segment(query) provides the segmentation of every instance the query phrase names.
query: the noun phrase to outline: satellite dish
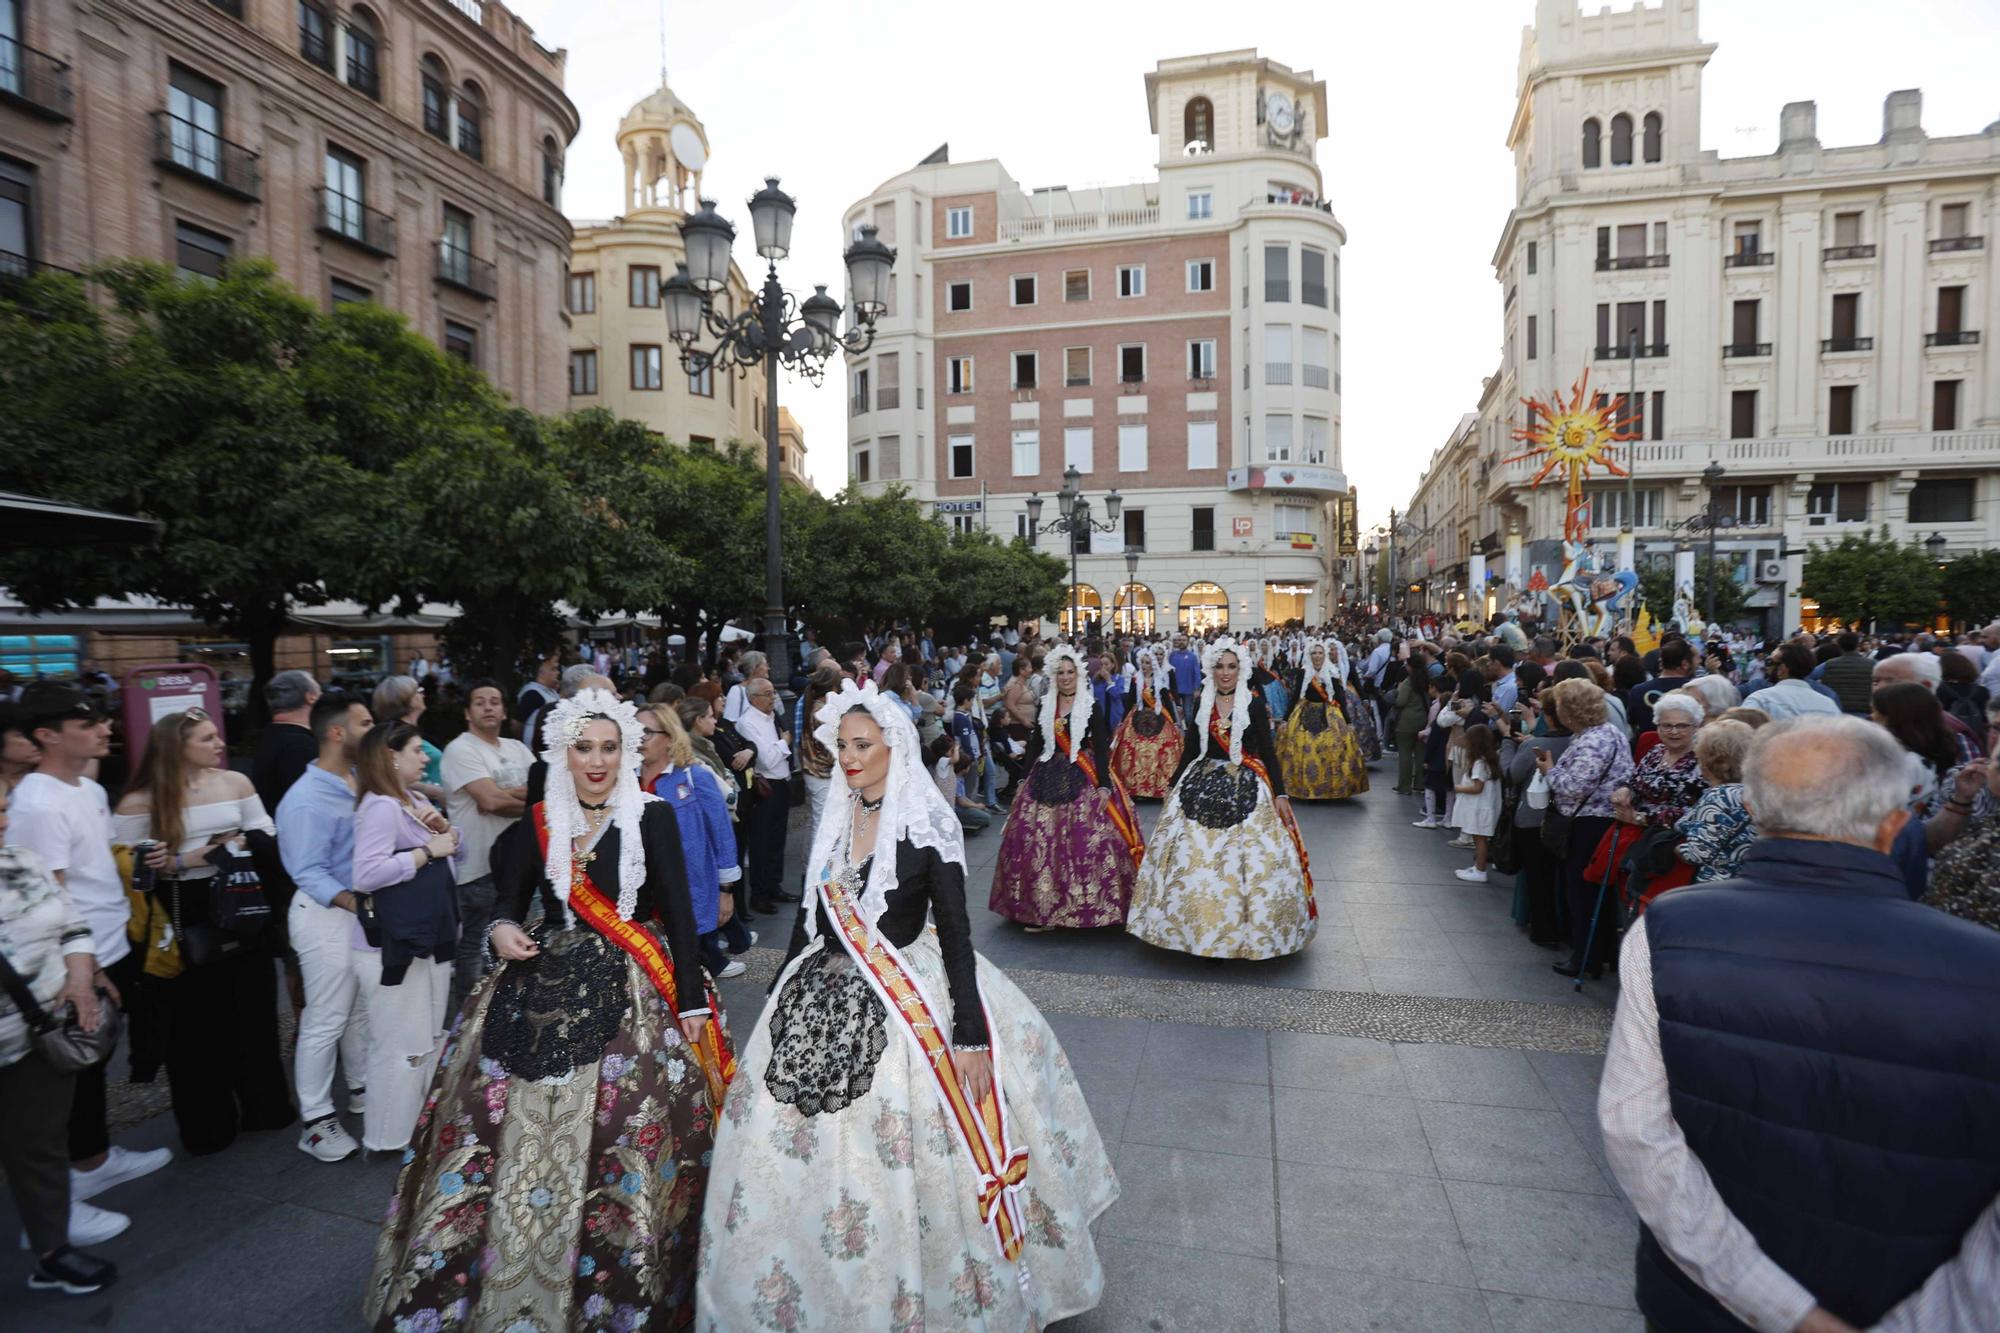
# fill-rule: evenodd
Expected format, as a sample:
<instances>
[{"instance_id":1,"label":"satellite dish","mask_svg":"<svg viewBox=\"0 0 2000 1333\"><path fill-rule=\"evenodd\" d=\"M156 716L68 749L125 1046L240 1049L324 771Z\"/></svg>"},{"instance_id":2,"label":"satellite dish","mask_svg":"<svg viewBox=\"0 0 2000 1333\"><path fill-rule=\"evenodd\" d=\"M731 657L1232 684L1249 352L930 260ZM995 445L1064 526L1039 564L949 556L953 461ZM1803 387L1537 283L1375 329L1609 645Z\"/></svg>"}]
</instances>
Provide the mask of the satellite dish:
<instances>
[{"instance_id":1,"label":"satellite dish","mask_svg":"<svg viewBox=\"0 0 2000 1333\"><path fill-rule=\"evenodd\" d=\"M674 125L669 132L669 141L675 157L681 165L691 171L701 171L705 165L706 149L699 135L690 124L682 122Z\"/></svg>"}]
</instances>

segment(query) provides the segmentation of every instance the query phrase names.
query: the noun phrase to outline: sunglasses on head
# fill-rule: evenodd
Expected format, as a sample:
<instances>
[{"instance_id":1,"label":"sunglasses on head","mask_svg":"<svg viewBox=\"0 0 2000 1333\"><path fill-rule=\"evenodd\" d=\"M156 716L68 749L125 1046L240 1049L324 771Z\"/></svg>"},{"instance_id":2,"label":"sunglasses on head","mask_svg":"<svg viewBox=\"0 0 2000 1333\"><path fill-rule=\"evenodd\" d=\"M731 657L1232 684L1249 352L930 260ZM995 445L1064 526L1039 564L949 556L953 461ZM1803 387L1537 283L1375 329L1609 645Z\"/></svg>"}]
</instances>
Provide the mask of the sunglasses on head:
<instances>
[{"instance_id":1,"label":"sunglasses on head","mask_svg":"<svg viewBox=\"0 0 2000 1333\"><path fill-rule=\"evenodd\" d=\"M198 723L212 721L212 717L202 707L192 707L185 710L183 715L188 722Z\"/></svg>"}]
</instances>

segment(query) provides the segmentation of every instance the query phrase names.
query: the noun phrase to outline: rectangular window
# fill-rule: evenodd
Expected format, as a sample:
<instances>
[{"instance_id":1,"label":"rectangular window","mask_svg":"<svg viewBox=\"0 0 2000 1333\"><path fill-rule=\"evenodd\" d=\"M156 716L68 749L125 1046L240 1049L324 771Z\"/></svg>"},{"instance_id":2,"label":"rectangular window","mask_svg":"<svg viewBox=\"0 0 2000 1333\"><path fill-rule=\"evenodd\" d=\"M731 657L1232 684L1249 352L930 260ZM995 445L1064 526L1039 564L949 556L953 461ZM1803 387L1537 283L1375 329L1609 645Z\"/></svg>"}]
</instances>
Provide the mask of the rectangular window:
<instances>
[{"instance_id":1,"label":"rectangular window","mask_svg":"<svg viewBox=\"0 0 2000 1333\"><path fill-rule=\"evenodd\" d=\"M1962 202L1941 205L1939 212L1939 238L1954 239L1965 237L1968 233L1969 204Z\"/></svg>"},{"instance_id":2,"label":"rectangular window","mask_svg":"<svg viewBox=\"0 0 2000 1333\"><path fill-rule=\"evenodd\" d=\"M447 204L442 206L442 232L439 257L442 276L461 285L468 285L472 279L472 238L473 220L470 213Z\"/></svg>"},{"instance_id":3,"label":"rectangular window","mask_svg":"<svg viewBox=\"0 0 2000 1333\"><path fill-rule=\"evenodd\" d=\"M876 409L886 411L900 408L900 353L887 351L878 357L876 365L877 380L875 402Z\"/></svg>"},{"instance_id":4,"label":"rectangular window","mask_svg":"<svg viewBox=\"0 0 2000 1333\"><path fill-rule=\"evenodd\" d=\"M447 320L444 324L443 349L448 354L476 367L479 363L477 332L470 326Z\"/></svg>"},{"instance_id":5,"label":"rectangular window","mask_svg":"<svg viewBox=\"0 0 2000 1333\"><path fill-rule=\"evenodd\" d=\"M1328 305L1328 294L1326 282L1326 253L1309 246L1302 246L1300 277L1301 299L1303 303L1324 308Z\"/></svg>"},{"instance_id":6,"label":"rectangular window","mask_svg":"<svg viewBox=\"0 0 2000 1333\"><path fill-rule=\"evenodd\" d=\"M1632 259L1643 258L1646 253L1648 230L1646 223L1619 225L1616 229L1617 257L1621 259Z\"/></svg>"},{"instance_id":7,"label":"rectangular window","mask_svg":"<svg viewBox=\"0 0 2000 1333\"><path fill-rule=\"evenodd\" d=\"M1214 290L1214 261L1206 259L1186 261L1187 292L1194 293L1210 292Z\"/></svg>"},{"instance_id":8,"label":"rectangular window","mask_svg":"<svg viewBox=\"0 0 2000 1333\"><path fill-rule=\"evenodd\" d=\"M1015 513L1015 536L1033 541L1036 535L1031 527L1028 515L1024 512Z\"/></svg>"},{"instance_id":9,"label":"rectangular window","mask_svg":"<svg viewBox=\"0 0 2000 1333\"><path fill-rule=\"evenodd\" d=\"M871 389L872 383L871 370L865 366L856 369L851 372L850 416L856 416L867 413L873 409Z\"/></svg>"},{"instance_id":10,"label":"rectangular window","mask_svg":"<svg viewBox=\"0 0 2000 1333\"><path fill-rule=\"evenodd\" d=\"M1833 220L1834 226L1833 247L1853 247L1862 244L1861 237L1862 214L1857 211L1837 212Z\"/></svg>"},{"instance_id":11,"label":"rectangular window","mask_svg":"<svg viewBox=\"0 0 2000 1333\"><path fill-rule=\"evenodd\" d=\"M1762 528L1770 524L1771 488L1767 486L1723 486L1716 489L1715 496L1719 514L1733 514L1739 527Z\"/></svg>"},{"instance_id":12,"label":"rectangular window","mask_svg":"<svg viewBox=\"0 0 2000 1333\"><path fill-rule=\"evenodd\" d=\"M1039 431L1034 429L1015 429L1011 437L1011 474L1017 477L1030 477L1039 475L1040 470L1039 453Z\"/></svg>"},{"instance_id":13,"label":"rectangular window","mask_svg":"<svg viewBox=\"0 0 2000 1333\"><path fill-rule=\"evenodd\" d=\"M1668 343L1666 314L1667 302L1663 299L1652 301L1652 355L1664 355Z\"/></svg>"},{"instance_id":14,"label":"rectangular window","mask_svg":"<svg viewBox=\"0 0 2000 1333\"><path fill-rule=\"evenodd\" d=\"M1940 287L1938 293L1936 332L1940 334L1955 335L1963 331L1963 318L1965 287L1961 285Z\"/></svg>"},{"instance_id":15,"label":"rectangular window","mask_svg":"<svg viewBox=\"0 0 2000 1333\"><path fill-rule=\"evenodd\" d=\"M1215 468L1218 464L1218 423L1214 421L1196 421L1189 423L1187 428L1188 456L1187 465L1190 471Z\"/></svg>"},{"instance_id":16,"label":"rectangular window","mask_svg":"<svg viewBox=\"0 0 2000 1333\"><path fill-rule=\"evenodd\" d=\"M1526 359L1532 360L1537 359L1538 351L1538 332L1537 317L1531 314L1526 317Z\"/></svg>"},{"instance_id":17,"label":"rectangular window","mask_svg":"<svg viewBox=\"0 0 2000 1333\"><path fill-rule=\"evenodd\" d=\"M1597 529L1621 529L1628 522L1627 497L1624 487L1607 487L1588 492L1590 508L1590 527ZM1656 527L1660 521L1662 494L1658 489L1640 489L1633 493L1630 519L1634 529Z\"/></svg>"},{"instance_id":18,"label":"rectangular window","mask_svg":"<svg viewBox=\"0 0 2000 1333\"><path fill-rule=\"evenodd\" d=\"M598 379L598 353L594 350L573 350L570 356L570 393L574 396L587 396L597 394L599 390Z\"/></svg>"},{"instance_id":19,"label":"rectangular window","mask_svg":"<svg viewBox=\"0 0 2000 1333\"><path fill-rule=\"evenodd\" d=\"M871 480L871 464L870 451L864 447L855 451L853 462L853 480L865 484Z\"/></svg>"},{"instance_id":20,"label":"rectangular window","mask_svg":"<svg viewBox=\"0 0 2000 1333\"><path fill-rule=\"evenodd\" d=\"M1188 375L1191 380L1208 380L1216 377L1216 339L1196 339L1188 341Z\"/></svg>"},{"instance_id":21,"label":"rectangular window","mask_svg":"<svg viewBox=\"0 0 2000 1333\"><path fill-rule=\"evenodd\" d=\"M947 287L947 311L952 312L965 312L973 309L973 286L970 281L950 282Z\"/></svg>"},{"instance_id":22,"label":"rectangular window","mask_svg":"<svg viewBox=\"0 0 2000 1333\"><path fill-rule=\"evenodd\" d=\"M663 365L662 348L658 345L633 344L630 350L631 370L630 386L634 391L660 391L663 387Z\"/></svg>"},{"instance_id":23,"label":"rectangular window","mask_svg":"<svg viewBox=\"0 0 2000 1333\"><path fill-rule=\"evenodd\" d=\"M1910 493L1908 503L1908 521L1913 524L1962 523L1973 521L1975 508L1974 481L1970 478L1936 478L1918 480Z\"/></svg>"},{"instance_id":24,"label":"rectangular window","mask_svg":"<svg viewBox=\"0 0 2000 1333\"><path fill-rule=\"evenodd\" d=\"M1190 191L1187 196L1187 218L1193 221L1212 218L1212 191Z\"/></svg>"},{"instance_id":25,"label":"rectangular window","mask_svg":"<svg viewBox=\"0 0 2000 1333\"><path fill-rule=\"evenodd\" d=\"M713 366L709 365L688 376L689 393L694 396L714 398Z\"/></svg>"},{"instance_id":26,"label":"rectangular window","mask_svg":"<svg viewBox=\"0 0 2000 1333\"><path fill-rule=\"evenodd\" d=\"M1119 346L1119 378L1121 383L1128 384L1143 383L1146 377L1145 344L1128 344Z\"/></svg>"},{"instance_id":27,"label":"rectangular window","mask_svg":"<svg viewBox=\"0 0 2000 1333\"><path fill-rule=\"evenodd\" d=\"M1064 298L1066 302L1081 302L1090 300L1090 271L1086 269L1067 270L1064 275Z\"/></svg>"},{"instance_id":28,"label":"rectangular window","mask_svg":"<svg viewBox=\"0 0 2000 1333\"><path fill-rule=\"evenodd\" d=\"M1264 440L1266 462L1283 463L1292 461L1292 449L1293 419L1290 414L1269 414L1265 417Z\"/></svg>"},{"instance_id":29,"label":"rectangular window","mask_svg":"<svg viewBox=\"0 0 2000 1333\"><path fill-rule=\"evenodd\" d=\"M1936 431L1951 431L1959 428L1959 408L1961 380L1938 380L1933 382L1932 429Z\"/></svg>"},{"instance_id":30,"label":"rectangular window","mask_svg":"<svg viewBox=\"0 0 2000 1333\"><path fill-rule=\"evenodd\" d=\"M585 314L596 313L596 300L595 277L594 271L570 274L568 286L569 311L574 314Z\"/></svg>"},{"instance_id":31,"label":"rectangular window","mask_svg":"<svg viewBox=\"0 0 2000 1333\"><path fill-rule=\"evenodd\" d=\"M328 147L323 165L325 185L322 225L338 234L359 240L367 240L367 224L365 214L365 167L360 159L340 149Z\"/></svg>"},{"instance_id":32,"label":"rectangular window","mask_svg":"<svg viewBox=\"0 0 2000 1333\"><path fill-rule=\"evenodd\" d=\"M330 305L336 307L347 304L365 303L373 300L371 289L335 277L330 279L329 286Z\"/></svg>"},{"instance_id":33,"label":"rectangular window","mask_svg":"<svg viewBox=\"0 0 2000 1333\"><path fill-rule=\"evenodd\" d=\"M1145 294L1145 269L1143 265L1125 265L1117 268L1118 294L1120 298L1141 297Z\"/></svg>"},{"instance_id":34,"label":"rectangular window","mask_svg":"<svg viewBox=\"0 0 2000 1333\"><path fill-rule=\"evenodd\" d=\"M0 263L9 274L37 256L33 208L36 177L35 168L0 157ZM0 87L4 87L4 76L0 76Z\"/></svg>"},{"instance_id":35,"label":"rectangular window","mask_svg":"<svg viewBox=\"0 0 2000 1333\"><path fill-rule=\"evenodd\" d=\"M1611 241L1612 229L1608 226L1600 226L1595 229L1596 259L1600 262L1600 266L1611 258Z\"/></svg>"},{"instance_id":36,"label":"rectangular window","mask_svg":"<svg viewBox=\"0 0 2000 1333\"><path fill-rule=\"evenodd\" d=\"M1302 418L1303 428L1301 461L1308 465L1325 465L1328 461L1328 454L1330 439L1329 420L1323 417L1307 415Z\"/></svg>"},{"instance_id":37,"label":"rectangular window","mask_svg":"<svg viewBox=\"0 0 2000 1333\"><path fill-rule=\"evenodd\" d=\"M1756 390L1736 390L1731 393L1731 438L1738 439L1755 438L1757 423L1757 402L1758 394Z\"/></svg>"},{"instance_id":38,"label":"rectangular window","mask_svg":"<svg viewBox=\"0 0 2000 1333\"><path fill-rule=\"evenodd\" d=\"M888 435L876 438L878 478L885 481L898 479L901 475L901 460L900 435Z\"/></svg>"},{"instance_id":39,"label":"rectangular window","mask_svg":"<svg viewBox=\"0 0 2000 1333\"><path fill-rule=\"evenodd\" d=\"M1617 346L1623 354L1629 354L1637 344L1642 350L1646 339L1645 327L1646 305L1644 301L1619 302L1616 309L1617 321Z\"/></svg>"},{"instance_id":40,"label":"rectangular window","mask_svg":"<svg viewBox=\"0 0 2000 1333\"><path fill-rule=\"evenodd\" d=\"M1012 387L1016 389L1033 389L1037 387L1038 379L1038 355L1034 352L1017 352L1012 355L1013 376Z\"/></svg>"},{"instance_id":41,"label":"rectangular window","mask_svg":"<svg viewBox=\"0 0 2000 1333\"><path fill-rule=\"evenodd\" d=\"M1191 549L1198 552L1215 550L1215 510L1211 507L1197 507L1192 510L1192 536Z\"/></svg>"},{"instance_id":42,"label":"rectangular window","mask_svg":"<svg viewBox=\"0 0 2000 1333\"><path fill-rule=\"evenodd\" d=\"M1837 436L1852 435L1855 429L1855 416L1856 386L1850 385L1832 386L1829 391L1828 414L1828 434Z\"/></svg>"},{"instance_id":43,"label":"rectangular window","mask_svg":"<svg viewBox=\"0 0 2000 1333\"><path fill-rule=\"evenodd\" d=\"M947 239L965 239L973 236L973 209L969 206L958 206L947 209Z\"/></svg>"},{"instance_id":44,"label":"rectangular window","mask_svg":"<svg viewBox=\"0 0 2000 1333\"><path fill-rule=\"evenodd\" d=\"M1015 306L1030 306L1037 303L1037 277L1033 275L1014 276L1011 283L1011 303Z\"/></svg>"},{"instance_id":45,"label":"rectangular window","mask_svg":"<svg viewBox=\"0 0 2000 1333\"><path fill-rule=\"evenodd\" d=\"M1091 382L1091 349L1087 347L1071 347L1064 350L1064 382L1066 387L1087 387Z\"/></svg>"},{"instance_id":46,"label":"rectangular window","mask_svg":"<svg viewBox=\"0 0 2000 1333\"><path fill-rule=\"evenodd\" d=\"M229 238L186 223L176 223L176 266L180 276L215 280L220 278L224 267L231 256L233 243Z\"/></svg>"},{"instance_id":47,"label":"rectangular window","mask_svg":"<svg viewBox=\"0 0 2000 1333\"><path fill-rule=\"evenodd\" d=\"M1301 330L1301 383L1308 388L1324 389L1329 387L1330 379L1328 352L1328 338L1326 330L1307 327Z\"/></svg>"},{"instance_id":48,"label":"rectangular window","mask_svg":"<svg viewBox=\"0 0 2000 1333\"><path fill-rule=\"evenodd\" d=\"M1537 274L1538 256L1538 247L1536 241L1528 241L1526 245L1526 274L1531 275Z\"/></svg>"},{"instance_id":49,"label":"rectangular window","mask_svg":"<svg viewBox=\"0 0 2000 1333\"><path fill-rule=\"evenodd\" d=\"M1285 324L1265 325L1264 339L1265 382L1270 385L1289 385L1293 380L1292 337L1292 327Z\"/></svg>"},{"instance_id":50,"label":"rectangular window","mask_svg":"<svg viewBox=\"0 0 2000 1333\"><path fill-rule=\"evenodd\" d=\"M1650 432L1649 438L1656 441L1664 439L1664 391L1652 391L1649 416Z\"/></svg>"},{"instance_id":51,"label":"rectangular window","mask_svg":"<svg viewBox=\"0 0 2000 1333\"><path fill-rule=\"evenodd\" d=\"M1652 255L1665 256L1668 249L1667 241L1668 231L1666 222L1654 222L1652 229L1653 241Z\"/></svg>"},{"instance_id":52,"label":"rectangular window","mask_svg":"<svg viewBox=\"0 0 2000 1333\"><path fill-rule=\"evenodd\" d=\"M1848 350L1858 336L1860 293L1840 293L1834 295L1832 307L1831 338L1834 344L1832 350Z\"/></svg>"},{"instance_id":53,"label":"rectangular window","mask_svg":"<svg viewBox=\"0 0 2000 1333\"><path fill-rule=\"evenodd\" d=\"M1738 257L1749 257L1761 253L1761 221L1738 221L1733 224L1733 254Z\"/></svg>"},{"instance_id":54,"label":"rectangular window","mask_svg":"<svg viewBox=\"0 0 2000 1333\"><path fill-rule=\"evenodd\" d=\"M1143 552L1146 548L1145 510L1127 507L1123 511L1124 543L1126 550Z\"/></svg>"},{"instance_id":55,"label":"rectangular window","mask_svg":"<svg viewBox=\"0 0 2000 1333\"><path fill-rule=\"evenodd\" d=\"M1279 540L1286 540L1296 533L1311 534L1314 529L1311 507L1301 502L1290 500L1280 500L1273 503L1273 537Z\"/></svg>"},{"instance_id":56,"label":"rectangular window","mask_svg":"<svg viewBox=\"0 0 2000 1333\"><path fill-rule=\"evenodd\" d=\"M1075 467L1080 473L1089 474L1094 470L1094 439L1093 428L1088 426L1064 428L1064 468Z\"/></svg>"},{"instance_id":57,"label":"rectangular window","mask_svg":"<svg viewBox=\"0 0 2000 1333\"><path fill-rule=\"evenodd\" d=\"M1283 244L1265 244L1264 249L1264 299L1268 302L1284 302L1290 300L1290 246Z\"/></svg>"},{"instance_id":58,"label":"rectangular window","mask_svg":"<svg viewBox=\"0 0 2000 1333\"><path fill-rule=\"evenodd\" d=\"M170 66L168 113L170 118L169 133L171 158L175 165L213 179L221 177L223 170L223 92L220 84L177 64Z\"/></svg>"},{"instance_id":59,"label":"rectangular window","mask_svg":"<svg viewBox=\"0 0 2000 1333\"><path fill-rule=\"evenodd\" d=\"M1868 509L1868 483L1816 483L1811 487L1807 501L1808 525L1821 526L1831 523L1857 523L1866 521Z\"/></svg>"},{"instance_id":60,"label":"rectangular window","mask_svg":"<svg viewBox=\"0 0 2000 1333\"><path fill-rule=\"evenodd\" d=\"M950 395L962 395L972 393L974 384L973 357L952 357L947 359L946 393Z\"/></svg>"},{"instance_id":61,"label":"rectangular window","mask_svg":"<svg viewBox=\"0 0 2000 1333\"><path fill-rule=\"evenodd\" d=\"M1596 308L1596 346L1605 351L1599 351L1601 356L1612 347L1611 332L1611 306L1607 303L1597 303Z\"/></svg>"},{"instance_id":62,"label":"rectangular window","mask_svg":"<svg viewBox=\"0 0 2000 1333\"><path fill-rule=\"evenodd\" d=\"M656 266L635 265L629 271L629 305L636 308L657 308L661 305L660 288L660 269Z\"/></svg>"},{"instance_id":63,"label":"rectangular window","mask_svg":"<svg viewBox=\"0 0 2000 1333\"><path fill-rule=\"evenodd\" d=\"M950 516L950 522L953 532L963 535L968 535L979 529L979 516L968 514L955 514Z\"/></svg>"},{"instance_id":64,"label":"rectangular window","mask_svg":"<svg viewBox=\"0 0 2000 1333\"><path fill-rule=\"evenodd\" d=\"M1121 424L1118 428L1119 470L1123 472L1145 472L1148 466L1148 445L1147 426L1143 424Z\"/></svg>"},{"instance_id":65,"label":"rectangular window","mask_svg":"<svg viewBox=\"0 0 2000 1333\"><path fill-rule=\"evenodd\" d=\"M1737 349L1739 355L1751 354L1745 349L1753 349L1758 342L1759 317L1761 301L1754 299L1734 301L1732 311L1732 343Z\"/></svg>"}]
</instances>

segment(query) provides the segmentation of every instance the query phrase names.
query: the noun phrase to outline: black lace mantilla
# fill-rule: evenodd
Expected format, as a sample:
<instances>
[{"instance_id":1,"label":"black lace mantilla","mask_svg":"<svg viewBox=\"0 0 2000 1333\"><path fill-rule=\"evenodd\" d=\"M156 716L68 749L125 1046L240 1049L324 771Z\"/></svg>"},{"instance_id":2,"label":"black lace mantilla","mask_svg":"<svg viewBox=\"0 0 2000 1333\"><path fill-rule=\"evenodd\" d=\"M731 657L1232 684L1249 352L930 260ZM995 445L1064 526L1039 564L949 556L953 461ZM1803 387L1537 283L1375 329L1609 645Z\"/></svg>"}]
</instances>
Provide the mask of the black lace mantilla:
<instances>
[{"instance_id":1,"label":"black lace mantilla","mask_svg":"<svg viewBox=\"0 0 2000 1333\"><path fill-rule=\"evenodd\" d=\"M1140 736L1146 739L1151 739L1160 735L1167 723L1166 717L1155 709L1144 709L1135 715L1132 722L1133 730Z\"/></svg>"},{"instance_id":2,"label":"black lace mantilla","mask_svg":"<svg viewBox=\"0 0 2000 1333\"><path fill-rule=\"evenodd\" d=\"M499 976L487 1014L483 1049L513 1076L532 1080L559 1076L598 1059L625 1020L630 1000L626 954L593 928L554 929L539 925L532 933L542 949L533 959L509 962Z\"/></svg>"},{"instance_id":3,"label":"black lace mantilla","mask_svg":"<svg viewBox=\"0 0 2000 1333\"><path fill-rule=\"evenodd\" d=\"M1037 763L1031 770L1028 777L1029 794L1034 801L1045 805L1062 805L1070 803L1082 796L1089 784L1079 764L1065 757L1059 751L1052 759Z\"/></svg>"},{"instance_id":4,"label":"black lace mantilla","mask_svg":"<svg viewBox=\"0 0 2000 1333\"><path fill-rule=\"evenodd\" d=\"M1307 734L1316 736L1327 730L1327 715L1328 705L1318 700L1309 700L1299 705L1300 723Z\"/></svg>"},{"instance_id":5,"label":"black lace mantilla","mask_svg":"<svg viewBox=\"0 0 2000 1333\"><path fill-rule=\"evenodd\" d=\"M887 1045L886 1010L840 944L828 938L820 950L804 958L778 998L770 1026L772 1053L765 1077L766 1087L777 1101L796 1106L802 1114L837 1113L868 1093L876 1066Z\"/></svg>"},{"instance_id":6,"label":"black lace mantilla","mask_svg":"<svg viewBox=\"0 0 2000 1333\"><path fill-rule=\"evenodd\" d=\"M1256 808L1260 779L1246 767L1231 768L1227 764L1210 759L1197 764L1185 779L1180 795L1182 809L1196 822L1206 827L1221 829L1235 827L1247 821Z\"/></svg>"}]
</instances>

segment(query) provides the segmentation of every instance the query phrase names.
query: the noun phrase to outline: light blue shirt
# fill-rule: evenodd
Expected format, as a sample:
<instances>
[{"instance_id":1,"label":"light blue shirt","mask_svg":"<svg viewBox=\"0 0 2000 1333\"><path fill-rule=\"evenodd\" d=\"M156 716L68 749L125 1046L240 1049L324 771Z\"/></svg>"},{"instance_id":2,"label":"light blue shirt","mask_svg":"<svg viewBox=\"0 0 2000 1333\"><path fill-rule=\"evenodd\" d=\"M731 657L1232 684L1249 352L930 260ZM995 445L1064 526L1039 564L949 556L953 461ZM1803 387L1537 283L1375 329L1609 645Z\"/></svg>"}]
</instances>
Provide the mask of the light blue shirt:
<instances>
[{"instance_id":1,"label":"light blue shirt","mask_svg":"<svg viewBox=\"0 0 2000 1333\"><path fill-rule=\"evenodd\" d=\"M1493 702L1504 712L1513 708L1518 701L1519 683L1514 674L1510 671L1494 682L1491 692Z\"/></svg>"},{"instance_id":2,"label":"light blue shirt","mask_svg":"<svg viewBox=\"0 0 2000 1333\"><path fill-rule=\"evenodd\" d=\"M322 906L332 906L336 894L351 889L356 798L343 779L314 764L310 765L282 799L276 815L277 836L282 862L298 888Z\"/></svg>"}]
</instances>

